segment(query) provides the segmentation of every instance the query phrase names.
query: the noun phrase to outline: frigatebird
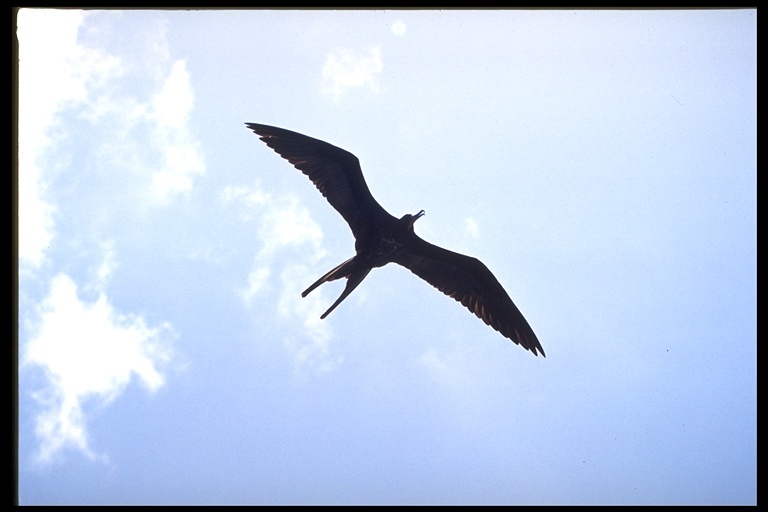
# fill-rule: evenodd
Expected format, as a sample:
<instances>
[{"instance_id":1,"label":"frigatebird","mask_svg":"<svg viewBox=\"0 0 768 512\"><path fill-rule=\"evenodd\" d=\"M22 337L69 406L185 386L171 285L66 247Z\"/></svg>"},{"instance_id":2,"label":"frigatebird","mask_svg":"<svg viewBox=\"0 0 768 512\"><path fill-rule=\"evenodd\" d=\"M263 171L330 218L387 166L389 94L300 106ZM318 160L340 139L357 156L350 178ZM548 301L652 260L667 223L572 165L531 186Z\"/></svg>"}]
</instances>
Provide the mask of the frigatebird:
<instances>
[{"instance_id":1,"label":"frigatebird","mask_svg":"<svg viewBox=\"0 0 768 512\"><path fill-rule=\"evenodd\" d=\"M425 212L404 215L399 219L388 213L372 196L364 179L358 158L350 152L320 140L281 128L253 123L245 123L268 146L308 177L327 200L342 216L349 225L355 238L355 255L326 273L302 293L303 298L323 283L343 278L347 279L344 290L339 297L320 318L325 318L359 285L372 269L393 262L403 266L447 295L458 301L494 329L510 340L537 355L537 351L545 355L540 343L529 324L490 270L478 259L447 250L425 241L414 233L414 224Z\"/></svg>"}]
</instances>

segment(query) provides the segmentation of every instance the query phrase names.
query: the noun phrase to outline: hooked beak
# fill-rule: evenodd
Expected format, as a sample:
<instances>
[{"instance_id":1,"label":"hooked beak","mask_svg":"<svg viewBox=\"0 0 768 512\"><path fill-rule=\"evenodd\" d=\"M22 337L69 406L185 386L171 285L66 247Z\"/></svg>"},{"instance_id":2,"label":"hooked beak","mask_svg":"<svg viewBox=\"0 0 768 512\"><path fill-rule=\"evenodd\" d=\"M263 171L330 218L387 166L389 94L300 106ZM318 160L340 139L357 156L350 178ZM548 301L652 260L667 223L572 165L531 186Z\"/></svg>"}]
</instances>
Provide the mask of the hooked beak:
<instances>
[{"instance_id":1,"label":"hooked beak","mask_svg":"<svg viewBox=\"0 0 768 512\"><path fill-rule=\"evenodd\" d=\"M413 226L418 219L425 215L425 210L421 210L410 218L409 228L413 229Z\"/></svg>"}]
</instances>

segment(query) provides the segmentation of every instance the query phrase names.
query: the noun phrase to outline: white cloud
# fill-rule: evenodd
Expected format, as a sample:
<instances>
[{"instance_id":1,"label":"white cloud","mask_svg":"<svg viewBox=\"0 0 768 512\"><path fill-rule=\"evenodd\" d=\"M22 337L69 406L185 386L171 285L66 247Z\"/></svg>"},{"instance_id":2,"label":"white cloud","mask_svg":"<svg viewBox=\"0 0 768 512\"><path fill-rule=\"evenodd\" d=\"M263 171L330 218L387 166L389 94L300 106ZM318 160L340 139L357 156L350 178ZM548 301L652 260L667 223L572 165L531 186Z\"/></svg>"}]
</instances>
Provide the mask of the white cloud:
<instances>
[{"instance_id":1,"label":"white cloud","mask_svg":"<svg viewBox=\"0 0 768 512\"><path fill-rule=\"evenodd\" d=\"M285 340L287 349L294 355L296 373L302 374L307 371L319 373L326 373L334 370L341 364L342 358L338 356L333 356L329 343L332 335L330 324L327 320L321 320L320 316L328 306L325 295L316 291L304 298L300 297L301 292L315 279L304 265L291 265L284 268L281 273L281 292L278 302L278 313L283 320L290 323L298 323L306 335L299 341L290 337Z\"/></svg>"},{"instance_id":2,"label":"white cloud","mask_svg":"<svg viewBox=\"0 0 768 512\"><path fill-rule=\"evenodd\" d=\"M17 17L19 46L19 124L18 128L19 162L19 260L36 268L42 264L45 252L54 235L53 216L56 208L45 198L48 186L41 173L39 159L49 140L47 129L53 122L55 112L66 102L81 100L85 97L83 81L72 65L72 58L80 54L76 41L77 32L83 18L83 11L58 11L38 9L21 9Z\"/></svg>"},{"instance_id":3,"label":"white cloud","mask_svg":"<svg viewBox=\"0 0 768 512\"><path fill-rule=\"evenodd\" d=\"M287 196L275 198L256 185L251 187L241 186L227 186L220 195L222 201L233 204L240 203L248 213L240 216L242 220L249 221L258 218L258 238L263 244L256 254L244 288L239 292L245 303L252 307L257 301L262 309L265 301L275 307L279 319L287 325L285 342L287 349L293 356L299 373L307 371L323 373L335 369L341 361L341 357L333 357L329 342L332 331L328 320L320 320L320 316L328 306L327 299L320 289L305 298L301 298L301 292L318 277L312 275L307 265L290 263L284 256L286 252L299 251L303 262L317 263L327 254L322 245L323 233L306 208L301 205L295 197ZM297 329L302 334L298 340L292 333ZM320 273L325 272L316 265L310 265ZM270 281L278 278L276 284Z\"/></svg>"},{"instance_id":4,"label":"white cloud","mask_svg":"<svg viewBox=\"0 0 768 512\"><path fill-rule=\"evenodd\" d=\"M400 37L405 35L407 28L406 23L401 20L396 20L391 27L391 31L393 35Z\"/></svg>"},{"instance_id":5,"label":"white cloud","mask_svg":"<svg viewBox=\"0 0 768 512\"><path fill-rule=\"evenodd\" d=\"M476 220L472 217L468 217L464 219L464 228L467 233L474 238L479 238L479 226Z\"/></svg>"},{"instance_id":6,"label":"white cloud","mask_svg":"<svg viewBox=\"0 0 768 512\"><path fill-rule=\"evenodd\" d=\"M39 460L44 463L50 462L62 449L75 448L91 458L99 457L89 446L87 424L86 403L94 399L107 404L121 394L135 374L149 391L155 391L166 382L159 369L171 356L169 342L173 335L171 327L167 324L150 328L140 316L122 314L114 310L102 292L92 304L79 299L76 283L67 274L59 274L50 281L50 293L38 308L37 317L30 327L32 335L24 350L22 365L41 367L47 379L47 387L33 394L43 411L36 417L36 434L40 443Z\"/></svg>"},{"instance_id":7,"label":"white cloud","mask_svg":"<svg viewBox=\"0 0 768 512\"><path fill-rule=\"evenodd\" d=\"M358 55L347 49L343 49L328 55L323 70L324 91L332 95L337 100L351 88L360 87L366 87L373 92L378 92L379 88L376 77L383 69L380 47L374 47L365 55Z\"/></svg>"},{"instance_id":8,"label":"white cloud","mask_svg":"<svg viewBox=\"0 0 768 512\"><path fill-rule=\"evenodd\" d=\"M101 248L104 252L104 256L101 262L96 266L92 280L95 284L91 288L98 292L99 290L103 290L112 274L118 266L116 258L116 253L113 240L101 242Z\"/></svg>"},{"instance_id":9,"label":"white cloud","mask_svg":"<svg viewBox=\"0 0 768 512\"><path fill-rule=\"evenodd\" d=\"M311 249L308 254L315 262L327 253L322 247L323 234L321 228L311 217L308 210L294 197L286 196L275 198L270 194L263 191L260 185L257 183L250 187L242 185L225 187L220 194L221 201L231 204L239 204L243 207L240 214L240 219L247 222L259 218L258 238L263 244L254 259L254 270L249 281L260 283L267 275L277 252L282 250L301 247L306 252L305 246L309 245ZM258 289L263 288L259 284Z\"/></svg>"},{"instance_id":10,"label":"white cloud","mask_svg":"<svg viewBox=\"0 0 768 512\"><path fill-rule=\"evenodd\" d=\"M163 128L182 129L186 126L190 112L194 102L194 98L189 81L190 77L184 60L179 60L174 63L160 91L151 99L152 111L152 117L156 119L157 125Z\"/></svg>"},{"instance_id":11,"label":"white cloud","mask_svg":"<svg viewBox=\"0 0 768 512\"><path fill-rule=\"evenodd\" d=\"M271 269L266 265L255 262L253 267L247 277L247 287L241 292L241 296L246 303L250 304L254 298L268 288L268 282L271 275Z\"/></svg>"},{"instance_id":12,"label":"white cloud","mask_svg":"<svg viewBox=\"0 0 768 512\"><path fill-rule=\"evenodd\" d=\"M321 247L323 235L321 228L314 221L305 207L301 206L296 198L288 197L274 203L265 213L263 217L260 232L264 245L263 251L270 254L280 247L302 245L307 243L312 245L315 250L315 257L321 257L325 254Z\"/></svg>"},{"instance_id":13,"label":"white cloud","mask_svg":"<svg viewBox=\"0 0 768 512\"><path fill-rule=\"evenodd\" d=\"M188 128L189 118L194 102L194 98L185 61L181 60L175 62L160 91L151 99L151 108L147 117L155 123L153 130L156 136L156 144L162 155L161 169L152 177L152 197L161 203L176 194L191 190L194 176L204 173L205 167L198 146Z\"/></svg>"},{"instance_id":14,"label":"white cloud","mask_svg":"<svg viewBox=\"0 0 768 512\"><path fill-rule=\"evenodd\" d=\"M20 262L36 268L42 264L46 250L49 246L54 235L53 226L53 215L55 207L43 199L44 195L45 185L41 182L39 169L33 162L23 162L26 158L19 156L19 169L25 168L25 173L19 172L18 219L18 249Z\"/></svg>"},{"instance_id":15,"label":"white cloud","mask_svg":"<svg viewBox=\"0 0 768 512\"><path fill-rule=\"evenodd\" d=\"M78 41L84 22L98 15L69 10L21 10L18 17L19 60L19 263L43 283L57 270L53 266L75 268L97 248L104 256L100 262L85 262L89 282L78 285L66 272L50 278L50 290L46 299L32 298L26 275L20 281L20 296L24 302L22 313L28 335L20 341L21 365L28 370L42 369L46 385L32 394L42 409L36 418L36 433L40 442L39 459L45 463L66 448L73 448L91 457L97 457L88 441L88 403L94 399L104 405L115 399L135 377L153 392L165 383L160 368L170 357L169 342L173 335L170 325L148 326L142 317L115 311L103 289L117 267L117 253L114 242L92 243L106 237L99 229L108 224L107 207L91 214L95 224L84 226L76 221L63 225L72 215L93 205L113 205L115 200L131 201L132 207L142 193L124 188L139 181L144 196L165 199L190 188L193 175L204 168L187 126L193 101L184 61L171 62L168 56L151 59L139 52L134 63ZM66 185L84 184L83 204L61 203L50 183L62 177L73 177ZM68 233L61 256L69 259L43 267L50 245L58 242L53 214L58 212L63 220L57 231ZM127 81L138 80L147 85L146 98L125 93ZM152 58L156 47L164 45L164 34L149 36ZM109 185L99 189L99 173L109 174ZM95 300L80 300L78 291ZM39 303L35 310L25 310L30 303ZM66 251L87 245L88 250ZM153 180L161 184L153 189Z\"/></svg>"},{"instance_id":16,"label":"white cloud","mask_svg":"<svg viewBox=\"0 0 768 512\"><path fill-rule=\"evenodd\" d=\"M49 186L55 172L62 172L67 161L83 144L72 145L72 141L87 137L89 147L81 156L89 168L102 169L112 175L139 177L144 196L158 204L166 204L172 197L191 190L195 176L204 172L205 168L199 145L188 128L194 97L184 60L172 62L167 52L157 52L154 48L167 46L163 30L152 32L153 44L144 49L150 53L136 59L138 65L99 49L78 43L78 31L91 14L69 10L21 9L18 18L19 59L19 262L34 269L39 268L55 235L54 214L58 209ZM132 80L148 81L157 91L148 98L126 96L124 83ZM87 133L73 131L65 120L78 119L88 122Z\"/></svg>"},{"instance_id":17,"label":"white cloud","mask_svg":"<svg viewBox=\"0 0 768 512\"><path fill-rule=\"evenodd\" d=\"M263 205L270 199L271 195L263 191L258 184L253 187L249 187L244 185L228 186L225 187L220 195L221 199L226 202L231 202L240 199L244 200L252 205Z\"/></svg>"}]
</instances>

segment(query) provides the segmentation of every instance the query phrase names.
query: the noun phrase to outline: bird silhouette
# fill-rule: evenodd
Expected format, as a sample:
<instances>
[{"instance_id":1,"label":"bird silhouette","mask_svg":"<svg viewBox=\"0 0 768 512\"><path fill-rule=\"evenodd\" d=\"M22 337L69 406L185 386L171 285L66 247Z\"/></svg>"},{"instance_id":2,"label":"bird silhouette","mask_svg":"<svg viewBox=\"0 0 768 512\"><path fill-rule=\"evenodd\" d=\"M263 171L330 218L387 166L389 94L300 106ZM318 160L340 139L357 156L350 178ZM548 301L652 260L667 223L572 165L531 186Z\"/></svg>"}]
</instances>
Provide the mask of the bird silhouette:
<instances>
[{"instance_id":1,"label":"bird silhouette","mask_svg":"<svg viewBox=\"0 0 768 512\"><path fill-rule=\"evenodd\" d=\"M349 225L355 238L355 255L326 273L304 291L303 298L323 283L346 278L345 288L339 297L320 318L325 318L359 285L372 269L393 262L403 266L442 292L458 301L488 325L510 340L533 353L545 355L540 343L529 324L490 270L478 259L447 250L425 241L414 233L414 223L425 213L407 214L398 219L390 214L374 199L367 186L357 157L349 152L323 141L282 128L246 122L247 127L258 135L263 142L307 176L333 207L339 212Z\"/></svg>"}]
</instances>

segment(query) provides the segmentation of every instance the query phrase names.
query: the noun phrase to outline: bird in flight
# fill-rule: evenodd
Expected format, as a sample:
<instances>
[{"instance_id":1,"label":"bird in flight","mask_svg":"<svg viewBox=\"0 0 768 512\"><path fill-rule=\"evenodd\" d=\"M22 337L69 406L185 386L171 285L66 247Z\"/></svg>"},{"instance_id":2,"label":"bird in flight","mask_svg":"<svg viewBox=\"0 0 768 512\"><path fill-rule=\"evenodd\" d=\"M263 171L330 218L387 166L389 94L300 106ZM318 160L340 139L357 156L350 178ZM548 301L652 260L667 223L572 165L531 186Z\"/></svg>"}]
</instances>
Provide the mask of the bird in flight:
<instances>
[{"instance_id":1,"label":"bird in flight","mask_svg":"<svg viewBox=\"0 0 768 512\"><path fill-rule=\"evenodd\" d=\"M414 233L414 223L425 213L407 214L398 219L390 214L373 198L364 179L358 158L350 152L320 140L281 128L246 122L247 127L258 135L263 142L308 177L327 200L342 216L349 225L355 238L355 255L326 273L302 293L303 298L323 283L343 278L347 279L344 290L339 297L320 318L325 318L359 285L372 269L393 262L403 266L442 292L458 301L488 325L510 340L537 355L545 355L540 343L527 321L489 269L478 259L447 250L425 241Z\"/></svg>"}]
</instances>

